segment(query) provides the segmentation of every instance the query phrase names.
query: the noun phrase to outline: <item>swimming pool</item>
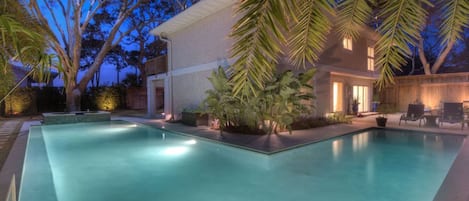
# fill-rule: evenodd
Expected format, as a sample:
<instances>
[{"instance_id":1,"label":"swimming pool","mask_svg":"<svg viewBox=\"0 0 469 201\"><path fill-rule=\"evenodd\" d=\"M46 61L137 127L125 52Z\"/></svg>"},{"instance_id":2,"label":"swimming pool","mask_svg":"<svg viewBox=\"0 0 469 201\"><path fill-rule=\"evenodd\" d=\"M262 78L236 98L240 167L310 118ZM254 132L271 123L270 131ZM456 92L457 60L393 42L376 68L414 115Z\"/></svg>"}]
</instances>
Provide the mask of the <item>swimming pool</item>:
<instances>
[{"instance_id":1,"label":"swimming pool","mask_svg":"<svg viewBox=\"0 0 469 201\"><path fill-rule=\"evenodd\" d=\"M45 126L31 128L27 149L20 192L20 201L107 201L153 200L174 201L249 200L296 201L307 200L330 201L348 200L352 201L371 200L377 201L398 200L426 201L432 200L455 158L464 138L460 136L430 134L378 129L343 136L271 155L267 155L223 145L194 139L145 126L121 121Z\"/></svg>"}]
</instances>

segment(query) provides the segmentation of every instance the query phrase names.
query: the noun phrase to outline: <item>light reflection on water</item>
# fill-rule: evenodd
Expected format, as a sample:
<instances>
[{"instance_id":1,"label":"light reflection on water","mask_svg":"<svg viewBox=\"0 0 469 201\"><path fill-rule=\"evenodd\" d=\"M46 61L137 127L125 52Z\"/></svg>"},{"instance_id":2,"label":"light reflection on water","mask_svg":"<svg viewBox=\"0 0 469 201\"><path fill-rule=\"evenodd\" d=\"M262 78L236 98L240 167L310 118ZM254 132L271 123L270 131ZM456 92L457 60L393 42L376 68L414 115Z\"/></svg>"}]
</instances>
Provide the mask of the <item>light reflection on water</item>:
<instances>
[{"instance_id":1,"label":"light reflection on water","mask_svg":"<svg viewBox=\"0 0 469 201\"><path fill-rule=\"evenodd\" d=\"M111 132L105 130L101 133L94 133L98 127L66 127L66 132L58 127L48 127L43 129L46 133L44 138L52 170L55 187L60 201L143 200L170 200L174 201L191 200L270 200L274 201L295 200L303 200L336 201L348 200L352 201L367 200L389 201L394 200L431 200L446 174L462 142L461 137L387 130L370 130L355 134L351 134L271 155L266 155L201 140L197 140L146 127L123 124L114 124L105 128L118 129ZM31 173L35 177L25 182L41 182L42 175ZM31 194L22 201L38 200L37 195ZM288 189L289 193L285 193L279 189ZM184 194L178 189L184 188Z\"/></svg>"}]
</instances>

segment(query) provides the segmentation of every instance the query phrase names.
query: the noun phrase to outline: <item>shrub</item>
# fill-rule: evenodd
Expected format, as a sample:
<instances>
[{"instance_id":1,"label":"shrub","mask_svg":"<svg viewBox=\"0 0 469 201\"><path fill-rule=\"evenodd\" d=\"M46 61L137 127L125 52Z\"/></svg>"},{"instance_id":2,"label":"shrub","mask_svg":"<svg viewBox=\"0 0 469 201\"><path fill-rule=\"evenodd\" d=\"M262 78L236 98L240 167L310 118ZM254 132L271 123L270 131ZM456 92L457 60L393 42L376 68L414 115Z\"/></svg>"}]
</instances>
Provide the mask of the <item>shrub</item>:
<instances>
[{"instance_id":1,"label":"shrub","mask_svg":"<svg viewBox=\"0 0 469 201\"><path fill-rule=\"evenodd\" d=\"M114 110L118 107L120 100L119 91L117 88L113 87L103 87L98 90L95 101L96 104L98 109L103 110L110 111Z\"/></svg>"},{"instance_id":2,"label":"shrub","mask_svg":"<svg viewBox=\"0 0 469 201\"><path fill-rule=\"evenodd\" d=\"M347 117L344 113L340 112L335 112L333 113L332 113L326 117L329 122L333 124L342 123L351 123L351 117Z\"/></svg>"},{"instance_id":3,"label":"shrub","mask_svg":"<svg viewBox=\"0 0 469 201\"><path fill-rule=\"evenodd\" d=\"M5 110L6 114L13 115L27 114L34 113L36 109L34 100L35 100L34 90L30 88L19 88L14 91L5 101Z\"/></svg>"},{"instance_id":4,"label":"shrub","mask_svg":"<svg viewBox=\"0 0 469 201\"><path fill-rule=\"evenodd\" d=\"M350 123L352 118L348 118L345 114L341 113L331 113L333 114L326 116L328 117L319 117L301 116L295 119L295 120L292 124L292 129L297 130L313 128L326 126L335 124L346 123Z\"/></svg>"},{"instance_id":5,"label":"shrub","mask_svg":"<svg viewBox=\"0 0 469 201\"><path fill-rule=\"evenodd\" d=\"M221 133L226 127L231 131L241 132L268 133L276 133L280 130L286 129L291 131L291 125L297 117L303 113L308 113L312 107L303 102L310 102L314 97L311 92L313 87L307 84L312 78L315 72L314 68L296 77L290 70L279 74L267 83L264 88L259 90L258 94L247 93L242 96L236 96L233 92L233 86L223 68L219 67L217 71L214 71L209 79L213 86L213 89L207 91L207 97L203 103L203 108L205 108L205 112L209 114L214 118L219 120Z\"/></svg>"}]
</instances>

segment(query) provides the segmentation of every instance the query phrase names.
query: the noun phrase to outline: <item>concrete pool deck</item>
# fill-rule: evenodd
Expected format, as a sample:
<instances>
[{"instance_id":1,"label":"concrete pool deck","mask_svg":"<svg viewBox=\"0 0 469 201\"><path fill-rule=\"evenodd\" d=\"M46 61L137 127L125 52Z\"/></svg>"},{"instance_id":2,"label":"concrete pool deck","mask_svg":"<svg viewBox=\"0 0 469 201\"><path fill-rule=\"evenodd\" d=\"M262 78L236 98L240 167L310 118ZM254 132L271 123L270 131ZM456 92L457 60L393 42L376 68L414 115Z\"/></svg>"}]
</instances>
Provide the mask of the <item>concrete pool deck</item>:
<instances>
[{"instance_id":1,"label":"concrete pool deck","mask_svg":"<svg viewBox=\"0 0 469 201\"><path fill-rule=\"evenodd\" d=\"M200 138L204 138L269 154L294 147L323 140L376 126L375 119L376 116L370 116L359 118L354 118L352 124L341 124L311 129L294 131L292 135L285 133L266 135L245 135L224 133L223 136L217 130L213 130L205 126L194 127L186 126L176 123L168 123L160 119L149 119L137 116L113 115L112 120L122 120L145 124L157 128L161 128ZM464 143L462 148L438 193L434 200L437 201L467 201L469 197L469 163L469 143ZM11 175L16 174L17 186L19 184L28 131L31 125L41 125L37 119L30 121L25 121L22 127L15 143L0 173L0 200L4 200L11 180ZM418 127L418 122L409 122L400 126L398 124L400 114L388 115L388 128L422 131L437 133L463 135L465 136L469 134L469 128L461 129L460 124L444 124L442 128L436 128Z\"/></svg>"},{"instance_id":2,"label":"concrete pool deck","mask_svg":"<svg viewBox=\"0 0 469 201\"><path fill-rule=\"evenodd\" d=\"M112 119L123 120L140 123L154 127L177 132L186 135L198 137L216 141L227 144L233 145L267 154L272 154L281 151L335 137L346 134L363 130L377 126L375 121L376 115L366 117L354 118L351 124L340 124L303 130L295 130L291 135L287 132L282 132L278 134L264 135L251 135L226 133L220 134L219 130L213 130L206 126L191 127L178 123L168 123L161 119L147 119L132 117L115 117ZM445 124L440 128L436 128L418 127L418 122L408 122L406 125L403 121L400 126L398 125L400 114L388 115L388 121L387 128L394 129L399 129L430 132L435 133L439 133L461 135L469 135L469 128L466 127L465 130L461 130L461 124Z\"/></svg>"}]
</instances>

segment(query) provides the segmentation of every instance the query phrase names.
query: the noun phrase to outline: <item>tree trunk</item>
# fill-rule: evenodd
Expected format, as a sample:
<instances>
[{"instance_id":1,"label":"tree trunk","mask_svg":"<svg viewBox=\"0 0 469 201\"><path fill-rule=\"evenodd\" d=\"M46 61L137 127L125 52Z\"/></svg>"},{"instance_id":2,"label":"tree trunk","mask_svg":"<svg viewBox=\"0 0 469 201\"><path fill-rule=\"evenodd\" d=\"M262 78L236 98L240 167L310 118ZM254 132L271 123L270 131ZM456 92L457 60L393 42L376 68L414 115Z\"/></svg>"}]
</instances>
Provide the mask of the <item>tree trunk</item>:
<instances>
[{"instance_id":1,"label":"tree trunk","mask_svg":"<svg viewBox=\"0 0 469 201\"><path fill-rule=\"evenodd\" d=\"M424 69L425 75L429 75L432 74L430 69L430 65L427 60L425 55L423 42L423 38L422 37L419 39L418 48L419 57Z\"/></svg>"},{"instance_id":2,"label":"tree trunk","mask_svg":"<svg viewBox=\"0 0 469 201\"><path fill-rule=\"evenodd\" d=\"M142 86L146 87L146 80L145 63L144 65L143 60L145 56L145 41L141 40L140 41L140 55L139 53L137 67L140 71L140 76L142 79ZM137 84L141 84L139 82L138 75L137 78Z\"/></svg>"},{"instance_id":3,"label":"tree trunk","mask_svg":"<svg viewBox=\"0 0 469 201\"><path fill-rule=\"evenodd\" d=\"M76 111L80 111L81 109L81 96L82 92L76 87L76 84L68 84L66 87L66 101L67 111L69 112Z\"/></svg>"},{"instance_id":4,"label":"tree trunk","mask_svg":"<svg viewBox=\"0 0 469 201\"><path fill-rule=\"evenodd\" d=\"M432 73L435 74L436 74L438 70L439 70L441 66L444 62L446 58L450 52L455 43L454 39L453 41L452 39L447 45L444 50L438 57L434 64L433 65L431 69Z\"/></svg>"}]
</instances>

